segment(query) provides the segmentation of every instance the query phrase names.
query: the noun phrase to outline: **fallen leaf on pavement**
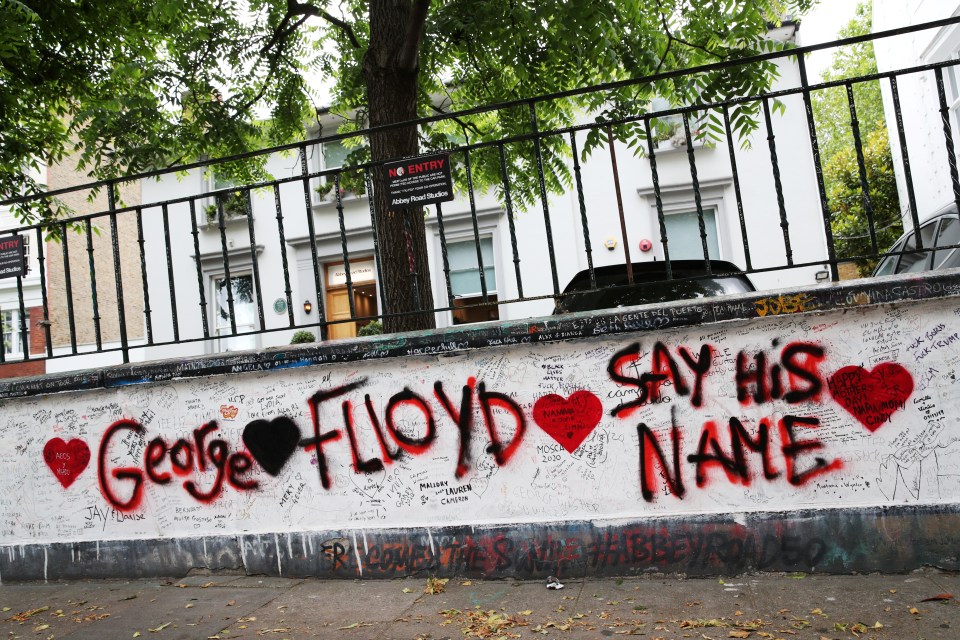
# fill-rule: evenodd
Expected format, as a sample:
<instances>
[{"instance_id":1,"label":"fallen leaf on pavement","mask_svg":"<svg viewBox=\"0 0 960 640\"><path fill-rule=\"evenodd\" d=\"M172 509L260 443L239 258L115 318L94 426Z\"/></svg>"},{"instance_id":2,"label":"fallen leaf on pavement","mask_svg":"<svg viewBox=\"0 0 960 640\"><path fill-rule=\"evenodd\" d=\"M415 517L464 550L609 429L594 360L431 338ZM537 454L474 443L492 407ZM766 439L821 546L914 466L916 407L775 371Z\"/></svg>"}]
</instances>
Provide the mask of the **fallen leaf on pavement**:
<instances>
[{"instance_id":1,"label":"fallen leaf on pavement","mask_svg":"<svg viewBox=\"0 0 960 640\"><path fill-rule=\"evenodd\" d=\"M442 579L431 577L427 579L427 583L424 589L424 593L434 595L443 593L446 585L450 580L446 578Z\"/></svg>"},{"instance_id":2,"label":"fallen leaf on pavement","mask_svg":"<svg viewBox=\"0 0 960 640\"><path fill-rule=\"evenodd\" d=\"M35 632L39 632L48 629L50 625L48 624L39 624L41 625L37 625L34 629Z\"/></svg>"},{"instance_id":3,"label":"fallen leaf on pavement","mask_svg":"<svg viewBox=\"0 0 960 640\"><path fill-rule=\"evenodd\" d=\"M162 631L164 629L172 624L172 622L167 622L155 628L149 628L148 631L154 633Z\"/></svg>"},{"instance_id":4,"label":"fallen leaf on pavement","mask_svg":"<svg viewBox=\"0 0 960 640\"><path fill-rule=\"evenodd\" d=\"M347 630L356 628L373 626L372 623L356 622L349 625L339 628L339 630Z\"/></svg>"},{"instance_id":5,"label":"fallen leaf on pavement","mask_svg":"<svg viewBox=\"0 0 960 640\"><path fill-rule=\"evenodd\" d=\"M679 625L681 629L712 627L724 627L729 626L727 623L719 619L710 619L708 620L682 620Z\"/></svg>"},{"instance_id":6,"label":"fallen leaf on pavement","mask_svg":"<svg viewBox=\"0 0 960 640\"><path fill-rule=\"evenodd\" d=\"M918 615L920 612L917 608L913 607L912 606L909 610L909 613L916 615Z\"/></svg>"},{"instance_id":7,"label":"fallen leaf on pavement","mask_svg":"<svg viewBox=\"0 0 960 640\"><path fill-rule=\"evenodd\" d=\"M208 582L201 585L201 588L210 588L208 587L214 586L215 583L213 582Z\"/></svg>"},{"instance_id":8,"label":"fallen leaf on pavement","mask_svg":"<svg viewBox=\"0 0 960 640\"><path fill-rule=\"evenodd\" d=\"M49 610L50 606L44 606L39 608L33 609L23 612L16 614L6 619L6 621L10 621L23 622L25 621L34 615Z\"/></svg>"},{"instance_id":9,"label":"fallen leaf on pavement","mask_svg":"<svg viewBox=\"0 0 960 640\"><path fill-rule=\"evenodd\" d=\"M520 615L528 616L532 614L532 610L526 609L528 610L521 611L517 613Z\"/></svg>"},{"instance_id":10,"label":"fallen leaf on pavement","mask_svg":"<svg viewBox=\"0 0 960 640\"><path fill-rule=\"evenodd\" d=\"M748 638L752 635L750 631L740 630L731 630L729 633L729 637L734 638Z\"/></svg>"},{"instance_id":11,"label":"fallen leaf on pavement","mask_svg":"<svg viewBox=\"0 0 960 640\"><path fill-rule=\"evenodd\" d=\"M473 584L474 583L470 580L465 580L460 583L462 587L463 586L472 586Z\"/></svg>"},{"instance_id":12,"label":"fallen leaf on pavement","mask_svg":"<svg viewBox=\"0 0 960 640\"><path fill-rule=\"evenodd\" d=\"M944 601L953 599L954 595L947 593L943 593L924 599L919 602Z\"/></svg>"},{"instance_id":13,"label":"fallen leaf on pavement","mask_svg":"<svg viewBox=\"0 0 960 640\"><path fill-rule=\"evenodd\" d=\"M235 600L231 600L226 603L226 606L233 606L237 603L236 602Z\"/></svg>"},{"instance_id":14,"label":"fallen leaf on pavement","mask_svg":"<svg viewBox=\"0 0 960 640\"><path fill-rule=\"evenodd\" d=\"M102 614L88 614L82 618L75 618L74 621L78 623L84 621L86 622L103 620L111 616L109 613L104 613Z\"/></svg>"},{"instance_id":15,"label":"fallen leaf on pavement","mask_svg":"<svg viewBox=\"0 0 960 640\"><path fill-rule=\"evenodd\" d=\"M138 631L134 633L132 637L136 638L141 636L141 632Z\"/></svg>"},{"instance_id":16,"label":"fallen leaf on pavement","mask_svg":"<svg viewBox=\"0 0 960 640\"><path fill-rule=\"evenodd\" d=\"M402 589L403 594L404 593L410 593L414 592L414 589L406 587Z\"/></svg>"}]
</instances>

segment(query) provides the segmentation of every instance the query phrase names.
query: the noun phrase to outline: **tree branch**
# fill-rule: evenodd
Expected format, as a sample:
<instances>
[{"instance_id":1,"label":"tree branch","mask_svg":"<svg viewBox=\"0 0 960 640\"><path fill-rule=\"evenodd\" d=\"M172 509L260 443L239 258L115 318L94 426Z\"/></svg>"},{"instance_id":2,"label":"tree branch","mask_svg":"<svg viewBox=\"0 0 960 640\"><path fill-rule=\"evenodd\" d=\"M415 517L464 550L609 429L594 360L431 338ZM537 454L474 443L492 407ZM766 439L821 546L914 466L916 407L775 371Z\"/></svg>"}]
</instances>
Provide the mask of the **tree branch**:
<instances>
[{"instance_id":1,"label":"tree branch","mask_svg":"<svg viewBox=\"0 0 960 640\"><path fill-rule=\"evenodd\" d=\"M482 137L485 134L474 124L466 122L459 118L455 117L450 118L464 130L470 129ZM437 114L446 115L448 112L439 107L431 105L431 109Z\"/></svg>"},{"instance_id":2,"label":"tree branch","mask_svg":"<svg viewBox=\"0 0 960 640\"><path fill-rule=\"evenodd\" d=\"M403 46L398 56L397 62L400 69L410 71L414 70L418 64L419 52L424 30L426 18L431 0L415 0L408 19L406 33Z\"/></svg>"},{"instance_id":3,"label":"tree branch","mask_svg":"<svg viewBox=\"0 0 960 640\"><path fill-rule=\"evenodd\" d=\"M300 2L296 0L287 0L287 11L283 18L274 30L270 40L260 49L260 55L265 55L275 46L295 31L308 17L319 17L340 29L346 35L353 47L359 49L361 46L350 24L315 6L307 2ZM297 16L301 18L290 25L292 19Z\"/></svg>"},{"instance_id":4,"label":"tree branch","mask_svg":"<svg viewBox=\"0 0 960 640\"><path fill-rule=\"evenodd\" d=\"M709 49L702 45L693 43L674 35L671 31L661 4L660 0L657 0L656 2L664 32L668 39L668 43L675 41L689 48L700 50L717 59L722 61L727 59L727 57Z\"/></svg>"}]
</instances>

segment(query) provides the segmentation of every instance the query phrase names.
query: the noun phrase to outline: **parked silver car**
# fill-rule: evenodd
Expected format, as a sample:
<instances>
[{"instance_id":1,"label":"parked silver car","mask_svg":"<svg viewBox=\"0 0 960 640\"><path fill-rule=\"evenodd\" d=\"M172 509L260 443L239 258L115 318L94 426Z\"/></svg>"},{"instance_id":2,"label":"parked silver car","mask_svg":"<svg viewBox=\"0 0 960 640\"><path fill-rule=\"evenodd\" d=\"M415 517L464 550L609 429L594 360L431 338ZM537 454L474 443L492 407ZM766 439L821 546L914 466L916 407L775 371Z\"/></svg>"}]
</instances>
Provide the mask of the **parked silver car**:
<instances>
[{"instance_id":1,"label":"parked silver car","mask_svg":"<svg viewBox=\"0 0 960 640\"><path fill-rule=\"evenodd\" d=\"M953 246L960 244L960 220L956 211L949 211L934 217L920 226L919 231L923 246L922 250L917 251L916 234L912 229L900 237L875 268L873 275L878 276L921 271L946 269L960 267L960 249Z\"/></svg>"}]
</instances>

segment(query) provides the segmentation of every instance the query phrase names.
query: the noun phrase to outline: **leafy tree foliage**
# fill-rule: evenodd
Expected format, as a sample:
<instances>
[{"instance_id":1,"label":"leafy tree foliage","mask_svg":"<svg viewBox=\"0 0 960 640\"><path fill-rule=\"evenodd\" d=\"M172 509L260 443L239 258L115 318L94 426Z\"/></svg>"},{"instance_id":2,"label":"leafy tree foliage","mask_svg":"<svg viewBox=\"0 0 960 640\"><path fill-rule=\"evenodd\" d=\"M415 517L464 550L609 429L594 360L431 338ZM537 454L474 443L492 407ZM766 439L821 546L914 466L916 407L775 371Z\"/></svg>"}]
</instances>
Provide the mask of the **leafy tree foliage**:
<instances>
[{"instance_id":1,"label":"leafy tree foliage","mask_svg":"<svg viewBox=\"0 0 960 640\"><path fill-rule=\"evenodd\" d=\"M839 257L854 257L861 275L869 275L876 263L875 259L868 257L888 248L903 232L898 194L887 129L881 124L868 134L863 145L864 163L869 191L876 243L874 247L870 232L855 150L851 147L843 148L832 156L823 167L831 209L831 222Z\"/></svg>"},{"instance_id":2,"label":"leafy tree foliage","mask_svg":"<svg viewBox=\"0 0 960 640\"><path fill-rule=\"evenodd\" d=\"M901 214L893 163L885 121L879 81L857 82L853 89L858 126L862 139L867 192L874 230L871 236L868 212L855 149L847 89L840 87L817 91L813 104L818 126L818 136L824 160L824 174L831 211L831 226L836 242L837 255L841 258L854 258L861 275L870 275L876 260L867 257L889 247L902 232ZM846 46L836 53L831 65L822 76L825 81L830 81L869 75L877 72L872 41ZM841 39L871 33L872 0L864 0L857 7L855 17L839 33Z\"/></svg>"},{"instance_id":3,"label":"leafy tree foliage","mask_svg":"<svg viewBox=\"0 0 960 640\"><path fill-rule=\"evenodd\" d=\"M415 0L152 0L0 0L0 181L0 194L28 193L34 188L21 170L41 157L54 162L75 151L91 177L106 178L205 157L239 153L301 137L318 100L308 78L319 74L332 81L332 110L344 117L343 130L389 125L443 112L481 106L748 56L777 47L764 34L782 15L803 13L815 0ZM441 121L432 126L391 128L369 135L364 144L355 144L349 162L395 158L454 145L520 137L508 145L507 172L515 202L530 203L539 195L536 153L528 134L567 126L587 114L602 120L646 112L654 95L675 103L708 102L765 90L775 75L775 65L766 63L584 94ZM422 277L416 296L407 289L408 246L420 275L429 273L422 211L390 212L377 189L373 195L382 237L384 273L391 312L431 308L430 278ZM543 139L541 153L548 190L569 186L566 162L570 152L560 135ZM475 186L501 183L500 150L492 146L470 153ZM432 313L386 320L387 331L431 326ZM734 128L742 135L756 126L752 104L732 110ZM635 123L614 128L614 135L637 148L644 131ZM228 166L226 177L241 179L262 171L262 162ZM602 129L590 134L584 153L602 144L607 133Z\"/></svg>"}]
</instances>

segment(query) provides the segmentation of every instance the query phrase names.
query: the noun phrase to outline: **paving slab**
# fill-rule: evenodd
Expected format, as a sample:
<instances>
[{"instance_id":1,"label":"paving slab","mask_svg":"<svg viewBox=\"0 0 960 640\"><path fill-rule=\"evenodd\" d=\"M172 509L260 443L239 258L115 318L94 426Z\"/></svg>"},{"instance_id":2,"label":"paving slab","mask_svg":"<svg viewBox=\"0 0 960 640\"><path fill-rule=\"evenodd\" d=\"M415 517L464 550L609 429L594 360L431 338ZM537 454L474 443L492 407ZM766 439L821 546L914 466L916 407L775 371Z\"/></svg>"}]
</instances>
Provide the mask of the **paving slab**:
<instances>
[{"instance_id":1,"label":"paving slab","mask_svg":"<svg viewBox=\"0 0 960 640\"><path fill-rule=\"evenodd\" d=\"M705 579L651 576L565 581L563 590L548 590L544 582L452 579L428 594L426 577L384 581L292 579L229 575L195 576L180 580L84 581L49 584L28 583L0 585L0 638L189 640L270 639L443 640L541 638L572 640L639 636L648 640L749 638L759 640L952 640L960 637L960 575L929 569L909 574L834 576L795 574L765 574Z\"/></svg>"}]
</instances>

